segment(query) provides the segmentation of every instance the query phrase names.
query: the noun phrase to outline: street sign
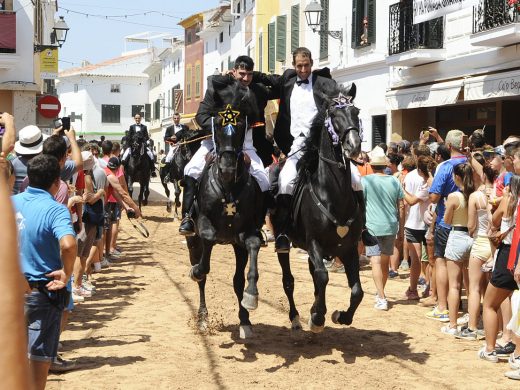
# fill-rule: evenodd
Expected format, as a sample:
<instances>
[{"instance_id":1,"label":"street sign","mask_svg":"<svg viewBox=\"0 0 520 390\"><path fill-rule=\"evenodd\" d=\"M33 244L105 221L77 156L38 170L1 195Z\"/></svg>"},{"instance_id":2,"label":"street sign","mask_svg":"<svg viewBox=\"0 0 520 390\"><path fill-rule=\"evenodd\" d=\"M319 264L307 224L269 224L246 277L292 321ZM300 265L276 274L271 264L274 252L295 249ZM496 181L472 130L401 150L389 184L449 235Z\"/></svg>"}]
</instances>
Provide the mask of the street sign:
<instances>
[{"instance_id":1,"label":"street sign","mask_svg":"<svg viewBox=\"0 0 520 390\"><path fill-rule=\"evenodd\" d=\"M61 110L61 104L57 97L51 95L47 95L40 98L37 105L37 109L42 116L46 118L56 118Z\"/></svg>"}]
</instances>

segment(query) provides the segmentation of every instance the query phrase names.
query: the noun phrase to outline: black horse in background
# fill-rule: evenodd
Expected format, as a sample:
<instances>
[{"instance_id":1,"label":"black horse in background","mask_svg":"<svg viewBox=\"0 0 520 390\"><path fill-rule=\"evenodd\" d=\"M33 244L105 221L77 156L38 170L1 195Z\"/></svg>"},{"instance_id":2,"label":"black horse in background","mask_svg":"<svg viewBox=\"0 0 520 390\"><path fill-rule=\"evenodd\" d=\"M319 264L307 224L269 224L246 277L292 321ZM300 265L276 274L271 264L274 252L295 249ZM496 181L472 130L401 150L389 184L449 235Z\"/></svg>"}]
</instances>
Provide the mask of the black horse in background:
<instances>
[{"instance_id":1,"label":"black horse in background","mask_svg":"<svg viewBox=\"0 0 520 390\"><path fill-rule=\"evenodd\" d=\"M125 170L125 174L128 185L129 193L131 197L133 193L133 184L137 182L140 184L140 190L138 198L138 205L140 209L142 205L146 206L148 202L148 197L150 192L149 187L151 173L151 162L146 152L146 143L142 138L136 137L129 147L130 147L130 154L127 165Z\"/></svg>"},{"instance_id":2,"label":"black horse in background","mask_svg":"<svg viewBox=\"0 0 520 390\"><path fill-rule=\"evenodd\" d=\"M252 333L248 310L256 310L258 303L257 282L258 278L257 261L261 242L255 231L261 228L262 220L260 214L263 210L263 195L256 181L250 174L246 155L242 152L247 125L248 112L257 106L254 102L255 97L248 89L235 82L218 93L224 105L219 111L218 116L213 118L213 130L216 149L216 160L211 164L207 165L202 175L196 200L198 209L195 218L196 235L187 238L192 268L189 275L198 282L200 295L199 318L199 328L205 329L208 314L205 301L205 290L206 276L210 271L210 260L212 249L215 244L232 244L235 253L236 266L233 284L239 305L240 338L248 338ZM249 256L250 265L247 275L248 285L244 291L245 279L244 274Z\"/></svg>"},{"instance_id":3,"label":"black horse in background","mask_svg":"<svg viewBox=\"0 0 520 390\"><path fill-rule=\"evenodd\" d=\"M327 108L324 115L318 115L314 120L310 135L306 142L305 151L298 164L298 177L294 192L292 207L292 218L289 233L293 246L306 250L309 255L309 270L313 278L315 299L311 309L309 324L311 331L317 333L322 331L325 323L326 305L326 287L328 283L328 272L323 263L324 256L338 256L343 263L351 292L350 305L347 311L334 311L331 318L334 323L350 325L356 310L364 297L359 276L359 256L357 250L357 245L363 228L362 215L355 199L351 184L350 158L359 154L361 142L359 135L359 111L352 103L356 93L356 87L353 83L349 90L339 87L334 96L326 96ZM283 285L290 304L289 316L294 329L299 327L299 315L293 299L294 279L291 273L288 253L279 253L278 257L283 273Z\"/></svg>"},{"instance_id":4,"label":"black horse in background","mask_svg":"<svg viewBox=\"0 0 520 390\"><path fill-rule=\"evenodd\" d=\"M167 205L167 212L172 212L172 202L170 196L170 191L168 187L168 182L172 183L174 187L174 193L175 197L174 202L174 216L179 219L178 209L181 205L180 199L181 189L179 182L184 176L184 169L186 165L199 148L201 144L201 140L199 139L199 132L192 130L185 132L175 145L171 146L177 148L175 152L171 164L162 165L159 171L162 185L168 198Z\"/></svg>"}]
</instances>

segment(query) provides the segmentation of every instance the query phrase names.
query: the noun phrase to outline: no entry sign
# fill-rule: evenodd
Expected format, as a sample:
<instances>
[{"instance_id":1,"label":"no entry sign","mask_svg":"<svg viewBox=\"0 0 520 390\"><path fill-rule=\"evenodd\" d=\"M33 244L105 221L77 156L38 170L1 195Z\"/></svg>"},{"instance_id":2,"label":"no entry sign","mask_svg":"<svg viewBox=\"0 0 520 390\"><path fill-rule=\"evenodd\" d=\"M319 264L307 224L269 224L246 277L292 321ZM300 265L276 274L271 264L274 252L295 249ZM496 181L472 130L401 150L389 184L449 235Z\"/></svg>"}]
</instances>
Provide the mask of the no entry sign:
<instances>
[{"instance_id":1,"label":"no entry sign","mask_svg":"<svg viewBox=\"0 0 520 390\"><path fill-rule=\"evenodd\" d=\"M54 118L58 115L61 110L61 104L58 98L51 95L47 95L40 98L37 105L37 109L42 116L46 118Z\"/></svg>"}]
</instances>

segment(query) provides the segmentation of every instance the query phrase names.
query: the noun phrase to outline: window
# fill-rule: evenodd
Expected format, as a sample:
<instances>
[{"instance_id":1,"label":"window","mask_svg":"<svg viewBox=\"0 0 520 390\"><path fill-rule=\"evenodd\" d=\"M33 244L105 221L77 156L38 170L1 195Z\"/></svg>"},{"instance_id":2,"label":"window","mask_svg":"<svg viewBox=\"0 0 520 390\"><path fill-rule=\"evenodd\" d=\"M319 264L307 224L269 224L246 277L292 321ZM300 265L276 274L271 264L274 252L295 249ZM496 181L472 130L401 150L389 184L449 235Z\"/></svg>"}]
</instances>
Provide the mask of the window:
<instances>
[{"instance_id":1,"label":"window","mask_svg":"<svg viewBox=\"0 0 520 390\"><path fill-rule=\"evenodd\" d=\"M151 104L147 103L145 105L145 114L144 118L146 122L150 122L151 118Z\"/></svg>"},{"instance_id":2,"label":"window","mask_svg":"<svg viewBox=\"0 0 520 390\"><path fill-rule=\"evenodd\" d=\"M156 99L155 103L154 101L153 119L156 120L160 119L160 100L158 99Z\"/></svg>"},{"instance_id":3,"label":"window","mask_svg":"<svg viewBox=\"0 0 520 390\"><path fill-rule=\"evenodd\" d=\"M142 105L132 105L131 107L132 113L132 117L133 117L137 114L141 115L141 117L144 117L145 115L144 110L144 106Z\"/></svg>"},{"instance_id":4,"label":"window","mask_svg":"<svg viewBox=\"0 0 520 390\"><path fill-rule=\"evenodd\" d=\"M275 60L276 62L275 55L276 44L275 27L275 23L273 22L268 24L268 71L272 73L276 72L275 71Z\"/></svg>"},{"instance_id":5,"label":"window","mask_svg":"<svg viewBox=\"0 0 520 390\"><path fill-rule=\"evenodd\" d=\"M199 98L201 95L201 66L200 64L196 64L195 69L195 98Z\"/></svg>"},{"instance_id":6,"label":"window","mask_svg":"<svg viewBox=\"0 0 520 390\"><path fill-rule=\"evenodd\" d=\"M321 0L321 5L323 10L321 15L320 28L323 31L329 31L329 0ZM328 59L328 46L329 36L325 32L320 35L320 54L319 58L321 62Z\"/></svg>"},{"instance_id":7,"label":"window","mask_svg":"<svg viewBox=\"0 0 520 390\"><path fill-rule=\"evenodd\" d=\"M77 93L79 89L79 88L78 84L74 84L74 93Z\"/></svg>"},{"instance_id":8,"label":"window","mask_svg":"<svg viewBox=\"0 0 520 390\"><path fill-rule=\"evenodd\" d=\"M187 33L187 38L186 40L187 44L191 44L192 42L192 35L191 30L187 30L186 35Z\"/></svg>"},{"instance_id":9,"label":"window","mask_svg":"<svg viewBox=\"0 0 520 390\"><path fill-rule=\"evenodd\" d=\"M287 22L287 18L286 14L281 16L277 16L276 37L276 61L286 61L286 38Z\"/></svg>"},{"instance_id":10,"label":"window","mask_svg":"<svg viewBox=\"0 0 520 390\"><path fill-rule=\"evenodd\" d=\"M233 68L233 64L231 60L231 56L228 56L228 70L234 69Z\"/></svg>"},{"instance_id":11,"label":"window","mask_svg":"<svg viewBox=\"0 0 520 390\"><path fill-rule=\"evenodd\" d=\"M239 14L241 13L241 5L239 1L237 5L237 9L236 13Z\"/></svg>"},{"instance_id":12,"label":"window","mask_svg":"<svg viewBox=\"0 0 520 390\"><path fill-rule=\"evenodd\" d=\"M223 39L224 35L223 32L220 32L219 37L219 42L222 43L223 43L224 37Z\"/></svg>"},{"instance_id":13,"label":"window","mask_svg":"<svg viewBox=\"0 0 520 390\"><path fill-rule=\"evenodd\" d=\"M291 8L291 53L295 51L299 46L299 30L300 26L299 15L300 7L298 3L297 5L293 5Z\"/></svg>"},{"instance_id":14,"label":"window","mask_svg":"<svg viewBox=\"0 0 520 390\"><path fill-rule=\"evenodd\" d=\"M386 115L379 115L375 116L372 116L372 148L381 143L386 143Z\"/></svg>"},{"instance_id":15,"label":"window","mask_svg":"<svg viewBox=\"0 0 520 390\"><path fill-rule=\"evenodd\" d=\"M111 84L111 91L109 92L114 93L120 93L120 84Z\"/></svg>"},{"instance_id":16,"label":"window","mask_svg":"<svg viewBox=\"0 0 520 390\"><path fill-rule=\"evenodd\" d=\"M120 123L120 105L103 105L101 106L102 110L102 123Z\"/></svg>"},{"instance_id":17,"label":"window","mask_svg":"<svg viewBox=\"0 0 520 390\"><path fill-rule=\"evenodd\" d=\"M191 99L191 92L192 74L192 66L190 65L189 64L186 68L186 97L187 99Z\"/></svg>"},{"instance_id":18,"label":"window","mask_svg":"<svg viewBox=\"0 0 520 390\"><path fill-rule=\"evenodd\" d=\"M358 48L375 43L376 33L376 0L353 0L352 19L352 48Z\"/></svg>"},{"instance_id":19,"label":"window","mask_svg":"<svg viewBox=\"0 0 520 390\"><path fill-rule=\"evenodd\" d=\"M258 40L258 51L259 55L258 62L258 68L261 73L263 70L263 34L261 33L259 33Z\"/></svg>"}]
</instances>

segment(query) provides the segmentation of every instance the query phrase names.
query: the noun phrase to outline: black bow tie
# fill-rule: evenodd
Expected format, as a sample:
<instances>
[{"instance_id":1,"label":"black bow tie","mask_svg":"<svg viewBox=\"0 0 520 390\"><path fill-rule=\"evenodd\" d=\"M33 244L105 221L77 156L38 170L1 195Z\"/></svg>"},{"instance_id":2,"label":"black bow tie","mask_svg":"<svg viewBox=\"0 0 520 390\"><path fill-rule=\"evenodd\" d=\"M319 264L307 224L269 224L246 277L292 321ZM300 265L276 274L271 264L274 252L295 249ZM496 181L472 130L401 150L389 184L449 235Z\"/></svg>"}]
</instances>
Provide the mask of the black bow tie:
<instances>
[{"instance_id":1,"label":"black bow tie","mask_svg":"<svg viewBox=\"0 0 520 390\"><path fill-rule=\"evenodd\" d=\"M301 86L302 82L304 84L309 84L309 80L307 79L303 80L297 80L296 83L298 86Z\"/></svg>"}]
</instances>

